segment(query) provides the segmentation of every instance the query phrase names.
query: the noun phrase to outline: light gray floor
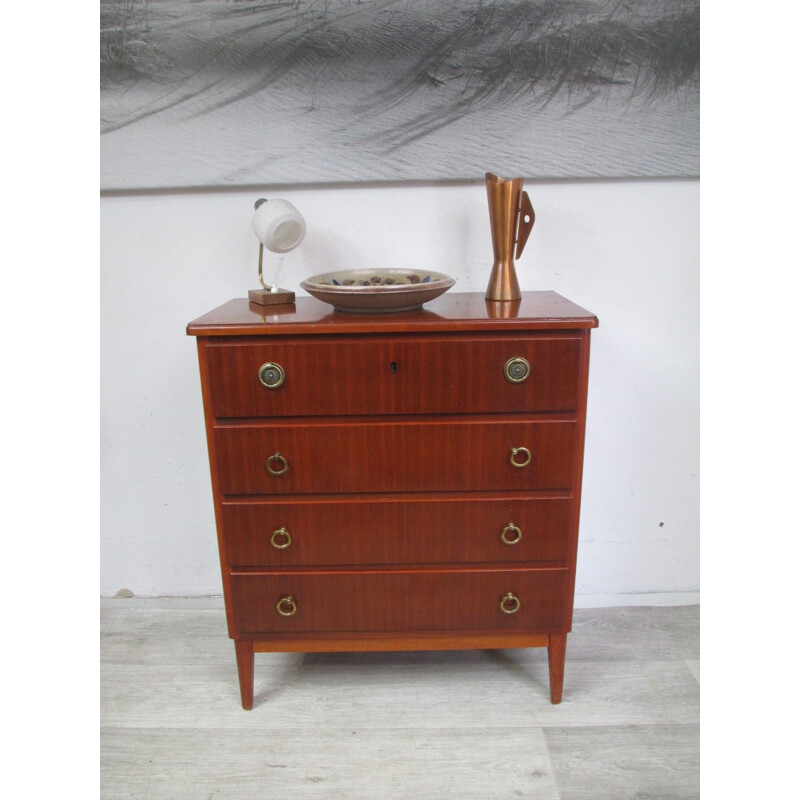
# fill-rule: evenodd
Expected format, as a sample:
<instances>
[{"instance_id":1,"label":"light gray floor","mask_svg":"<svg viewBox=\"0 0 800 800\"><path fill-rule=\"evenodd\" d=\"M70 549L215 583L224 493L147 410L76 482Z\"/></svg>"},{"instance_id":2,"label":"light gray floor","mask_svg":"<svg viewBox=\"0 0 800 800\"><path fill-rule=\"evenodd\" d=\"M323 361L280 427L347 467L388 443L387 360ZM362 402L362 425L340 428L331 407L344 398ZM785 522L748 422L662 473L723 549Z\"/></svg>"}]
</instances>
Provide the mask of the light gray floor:
<instances>
[{"instance_id":1,"label":"light gray floor","mask_svg":"<svg viewBox=\"0 0 800 800\"><path fill-rule=\"evenodd\" d=\"M699 797L699 609L695 606L577 610L568 643L563 703L550 705L545 649L416 653L346 654L256 654L255 708L247 713L240 706L233 645L226 635L223 611L107 609L102 612L101 797L105 800L307 800L391 800L540 798L544 800L673 800Z\"/></svg>"}]
</instances>

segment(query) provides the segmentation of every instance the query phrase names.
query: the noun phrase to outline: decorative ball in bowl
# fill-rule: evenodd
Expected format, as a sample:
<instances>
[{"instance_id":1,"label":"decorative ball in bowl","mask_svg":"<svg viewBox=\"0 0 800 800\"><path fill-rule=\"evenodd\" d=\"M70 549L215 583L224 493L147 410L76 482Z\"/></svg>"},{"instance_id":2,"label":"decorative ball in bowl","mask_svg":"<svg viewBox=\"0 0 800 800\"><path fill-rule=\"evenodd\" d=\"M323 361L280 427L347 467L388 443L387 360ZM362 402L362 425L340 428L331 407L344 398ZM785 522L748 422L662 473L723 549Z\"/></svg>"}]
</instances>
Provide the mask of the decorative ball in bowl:
<instances>
[{"instance_id":1,"label":"decorative ball in bowl","mask_svg":"<svg viewBox=\"0 0 800 800\"><path fill-rule=\"evenodd\" d=\"M301 282L300 286L314 297L333 306L338 311L364 313L379 313L409 311L419 309L425 303L441 295L455 284L454 279L442 273L425 270L388 268L384 269L356 269L325 273L313 276Z\"/></svg>"}]
</instances>

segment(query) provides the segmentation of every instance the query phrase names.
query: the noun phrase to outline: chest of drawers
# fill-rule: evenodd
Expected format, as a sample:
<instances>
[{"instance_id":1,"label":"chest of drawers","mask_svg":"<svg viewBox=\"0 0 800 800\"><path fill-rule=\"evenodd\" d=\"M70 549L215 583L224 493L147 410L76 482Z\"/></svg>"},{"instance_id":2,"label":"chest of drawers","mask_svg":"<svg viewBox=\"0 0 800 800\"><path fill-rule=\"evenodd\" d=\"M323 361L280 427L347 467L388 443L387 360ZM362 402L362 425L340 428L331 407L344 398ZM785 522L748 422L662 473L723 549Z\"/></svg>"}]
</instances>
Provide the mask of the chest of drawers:
<instances>
[{"instance_id":1,"label":"chest of drawers","mask_svg":"<svg viewBox=\"0 0 800 800\"><path fill-rule=\"evenodd\" d=\"M411 313L362 315L337 312L312 298L299 298L295 305L262 307L235 299L189 324L187 332L197 340L228 630L235 644L243 707L252 708L254 652L548 647L551 701L561 700L566 639L571 626L578 531L590 337L597 318L553 292L530 292L514 303L491 303L478 294L448 294Z\"/></svg>"}]
</instances>

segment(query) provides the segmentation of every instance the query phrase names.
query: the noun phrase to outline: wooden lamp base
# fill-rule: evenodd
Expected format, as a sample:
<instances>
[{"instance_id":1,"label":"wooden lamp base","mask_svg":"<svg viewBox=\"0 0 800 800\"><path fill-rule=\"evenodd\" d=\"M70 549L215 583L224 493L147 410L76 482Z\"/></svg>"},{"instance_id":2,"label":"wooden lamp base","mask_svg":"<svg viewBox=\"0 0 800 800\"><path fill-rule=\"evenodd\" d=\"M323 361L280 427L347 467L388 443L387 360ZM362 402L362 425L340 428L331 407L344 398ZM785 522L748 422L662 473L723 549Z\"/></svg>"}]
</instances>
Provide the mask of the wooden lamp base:
<instances>
[{"instance_id":1,"label":"wooden lamp base","mask_svg":"<svg viewBox=\"0 0 800 800\"><path fill-rule=\"evenodd\" d=\"M273 291L266 289L259 289L257 290L249 290L248 295L250 301L262 305L275 305L293 303L295 302L295 294L293 291L280 289Z\"/></svg>"}]
</instances>

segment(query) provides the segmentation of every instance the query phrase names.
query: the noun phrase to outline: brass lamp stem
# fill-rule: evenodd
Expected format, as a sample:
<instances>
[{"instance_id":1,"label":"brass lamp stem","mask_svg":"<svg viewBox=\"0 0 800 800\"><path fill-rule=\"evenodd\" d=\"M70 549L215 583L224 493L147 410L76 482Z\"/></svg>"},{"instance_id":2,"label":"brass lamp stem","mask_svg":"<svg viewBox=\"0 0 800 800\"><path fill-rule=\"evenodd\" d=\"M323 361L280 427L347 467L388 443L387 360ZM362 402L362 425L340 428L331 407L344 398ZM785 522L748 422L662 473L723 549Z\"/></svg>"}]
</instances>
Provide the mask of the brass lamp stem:
<instances>
[{"instance_id":1,"label":"brass lamp stem","mask_svg":"<svg viewBox=\"0 0 800 800\"><path fill-rule=\"evenodd\" d=\"M263 244L260 243L259 248L258 273L259 282L261 283L262 287L269 291L271 291L275 288L265 283L263 279L263 251L264 249Z\"/></svg>"},{"instance_id":2,"label":"brass lamp stem","mask_svg":"<svg viewBox=\"0 0 800 800\"><path fill-rule=\"evenodd\" d=\"M259 282L263 288L258 290L249 290L248 295L250 302L262 306L276 306L284 304L294 303L295 297L295 292L277 288L266 283L263 278L263 253L264 247L261 241L259 247L258 272Z\"/></svg>"}]
</instances>

